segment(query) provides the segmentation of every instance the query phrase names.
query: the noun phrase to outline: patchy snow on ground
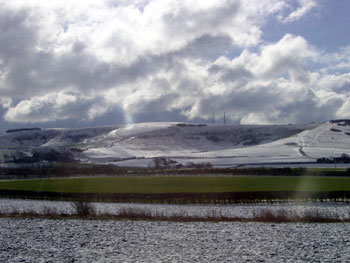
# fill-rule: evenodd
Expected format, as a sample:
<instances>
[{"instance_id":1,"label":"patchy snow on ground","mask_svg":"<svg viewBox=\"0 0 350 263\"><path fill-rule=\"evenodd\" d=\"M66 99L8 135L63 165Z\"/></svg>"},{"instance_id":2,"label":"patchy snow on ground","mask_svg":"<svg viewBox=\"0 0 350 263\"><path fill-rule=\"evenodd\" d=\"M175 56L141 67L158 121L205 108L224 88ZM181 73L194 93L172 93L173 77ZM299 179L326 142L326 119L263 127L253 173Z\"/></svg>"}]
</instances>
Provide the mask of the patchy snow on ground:
<instances>
[{"instance_id":1,"label":"patchy snow on ground","mask_svg":"<svg viewBox=\"0 0 350 263\"><path fill-rule=\"evenodd\" d=\"M22 131L13 132L0 135L0 162L20 152L29 156L32 148L44 147L49 148L71 150L77 159L87 162L102 163L114 163L121 166L148 166L153 157L167 157L183 164L190 162L209 162L215 166L230 166L246 164L302 163L315 162L317 158L323 157L338 156L344 153L350 154L350 128L349 121L343 120L317 124L293 125L235 125L213 124L199 124L164 122L154 123L138 123L127 125L121 125L91 128L71 129L49 129Z\"/></svg>"},{"instance_id":2,"label":"patchy snow on ground","mask_svg":"<svg viewBox=\"0 0 350 263\"><path fill-rule=\"evenodd\" d=\"M31 262L175 262L310 262L350 262L349 242L350 229L347 224L282 224L260 223L214 223L194 222L190 223L166 222L131 221L63 220L28 219L0 219L0 238L1 242L0 253L0 261L4 263Z\"/></svg>"}]
</instances>

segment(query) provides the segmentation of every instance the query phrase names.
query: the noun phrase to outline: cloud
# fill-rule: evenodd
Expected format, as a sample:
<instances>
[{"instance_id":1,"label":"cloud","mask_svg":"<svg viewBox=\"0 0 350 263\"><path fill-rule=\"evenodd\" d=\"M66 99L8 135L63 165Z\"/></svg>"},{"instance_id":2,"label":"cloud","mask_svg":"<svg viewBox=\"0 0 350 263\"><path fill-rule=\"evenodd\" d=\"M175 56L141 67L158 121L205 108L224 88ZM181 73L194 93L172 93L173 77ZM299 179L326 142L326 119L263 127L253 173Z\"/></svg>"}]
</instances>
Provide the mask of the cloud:
<instances>
[{"instance_id":1,"label":"cloud","mask_svg":"<svg viewBox=\"0 0 350 263\"><path fill-rule=\"evenodd\" d=\"M230 59L221 56L208 69L206 93L193 99L193 106L185 112L189 118L200 117L209 119L213 112L222 114L226 111L226 116L234 121L239 121L243 123L279 123L321 121L341 116L339 111L346 100L346 96L339 95L348 90L348 75L346 74L340 76L326 75L311 72L306 69L307 64L317 59L320 55L301 37L287 34L277 42L262 46L259 53L253 53L246 50L242 52L240 56Z\"/></svg>"},{"instance_id":2,"label":"cloud","mask_svg":"<svg viewBox=\"0 0 350 263\"><path fill-rule=\"evenodd\" d=\"M284 18L280 17L280 21L281 19L284 23L288 23L293 22L300 19L308 13L317 6L317 5L316 1L312 0L298 0L300 7L295 10L292 11L288 16Z\"/></svg>"},{"instance_id":3,"label":"cloud","mask_svg":"<svg viewBox=\"0 0 350 263\"><path fill-rule=\"evenodd\" d=\"M103 104L100 100L102 98L95 97L92 99L81 97L79 95L71 93L55 93L20 101L16 106L9 108L4 116L5 120L11 122L32 123L54 122L52 121L65 120L71 118L79 119L83 116L89 118L94 118L102 113L105 113L106 110L100 110Z\"/></svg>"},{"instance_id":4,"label":"cloud","mask_svg":"<svg viewBox=\"0 0 350 263\"><path fill-rule=\"evenodd\" d=\"M338 108L338 110L336 114L336 116L339 118L341 118L346 119L344 118L350 119L350 110L349 112L350 104L350 98L348 97L347 96L344 100L344 102L340 108Z\"/></svg>"},{"instance_id":5,"label":"cloud","mask_svg":"<svg viewBox=\"0 0 350 263\"><path fill-rule=\"evenodd\" d=\"M258 63L250 62L255 65L253 67L253 71L260 75L280 75L286 72L290 73L294 70L303 66L303 62L314 55L310 48L308 46L307 41L303 38L299 36L294 36L287 33L283 38L276 43L269 45L263 46L260 57Z\"/></svg>"},{"instance_id":6,"label":"cloud","mask_svg":"<svg viewBox=\"0 0 350 263\"><path fill-rule=\"evenodd\" d=\"M348 105L348 74L335 74L323 65L328 58L334 68L347 64L345 48L336 54L325 54L313 47L305 37L287 33L277 41L269 42L265 41L262 26L271 18L279 18L282 23L291 23L304 17L317 6L315 1L296 1L269 0L223 0L211 2L195 0L187 1L158 0L152 1L54 1L24 0L8 1L0 0L2 7L0 11L0 89L4 120L9 123L69 123L72 119L78 123L105 124L111 115L116 117L114 121L122 121L131 115L137 120L200 120L211 119L213 111L218 114L227 113L227 118L234 122L253 123L301 122L344 115L343 105ZM323 72L312 67L318 63L322 65ZM304 109L309 115L302 114Z\"/></svg>"},{"instance_id":7,"label":"cloud","mask_svg":"<svg viewBox=\"0 0 350 263\"><path fill-rule=\"evenodd\" d=\"M350 68L350 46L343 46L345 47L340 47L338 51L330 53L323 52L322 56L319 59L319 63L323 66L322 71L323 72L338 75L342 73L346 73L349 72Z\"/></svg>"},{"instance_id":8,"label":"cloud","mask_svg":"<svg viewBox=\"0 0 350 263\"><path fill-rule=\"evenodd\" d=\"M2 97L4 98L0 98L0 105L4 108L9 108L11 105L12 104L12 100L10 98L6 98Z\"/></svg>"},{"instance_id":9,"label":"cloud","mask_svg":"<svg viewBox=\"0 0 350 263\"><path fill-rule=\"evenodd\" d=\"M333 75L327 74L321 77L319 81L319 86L318 84L319 89L329 92L333 92L337 94L341 94L348 95L350 94L350 73L343 73L345 74L337 75Z\"/></svg>"}]
</instances>

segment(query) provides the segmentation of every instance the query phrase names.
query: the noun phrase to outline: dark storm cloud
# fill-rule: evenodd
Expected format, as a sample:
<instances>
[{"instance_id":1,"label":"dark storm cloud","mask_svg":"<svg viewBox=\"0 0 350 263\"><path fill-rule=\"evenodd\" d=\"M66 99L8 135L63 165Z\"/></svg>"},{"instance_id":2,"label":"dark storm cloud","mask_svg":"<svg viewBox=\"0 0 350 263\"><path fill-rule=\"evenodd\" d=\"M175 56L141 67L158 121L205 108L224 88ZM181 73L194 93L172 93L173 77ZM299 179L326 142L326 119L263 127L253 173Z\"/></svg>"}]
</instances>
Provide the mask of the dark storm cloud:
<instances>
[{"instance_id":1,"label":"dark storm cloud","mask_svg":"<svg viewBox=\"0 0 350 263\"><path fill-rule=\"evenodd\" d=\"M243 67L233 68L229 68L217 65L214 65L209 68L209 73L212 74L217 74L219 75L221 80L225 83L229 83L238 81L242 83L246 83L248 81L253 78L253 74L248 70Z\"/></svg>"},{"instance_id":2,"label":"dark storm cloud","mask_svg":"<svg viewBox=\"0 0 350 263\"><path fill-rule=\"evenodd\" d=\"M210 116L214 113L221 115L225 112L228 119L230 118L233 120L238 120L252 112L262 112L274 109L278 106L276 102L280 99L278 94L269 93L269 87L261 87L253 89L237 91L235 90L230 93L226 94L224 98L221 96L211 96L205 99L200 100L198 106L198 111L202 112Z\"/></svg>"},{"instance_id":3,"label":"dark storm cloud","mask_svg":"<svg viewBox=\"0 0 350 263\"><path fill-rule=\"evenodd\" d=\"M290 121L295 122L299 122L303 123L312 122L321 122L327 120L333 119L336 115L338 108L339 110L339 105L343 105L343 100L335 98L328 101L327 104L320 105L320 101L314 94L310 94L308 97L298 100L293 101L286 105L281 105L279 108L280 114L280 118L292 120Z\"/></svg>"},{"instance_id":4,"label":"dark storm cloud","mask_svg":"<svg viewBox=\"0 0 350 263\"><path fill-rule=\"evenodd\" d=\"M208 60L212 60L217 58L218 56L223 55L232 49L232 44L233 46L232 40L229 36L225 35L218 36L214 36L206 34L195 39L190 42L183 48L179 51L174 53L173 56L179 56L193 58L200 58Z\"/></svg>"},{"instance_id":5,"label":"dark storm cloud","mask_svg":"<svg viewBox=\"0 0 350 263\"><path fill-rule=\"evenodd\" d=\"M7 8L1 8L0 11L0 50L1 58L4 63L10 63L14 59L21 56L25 56L32 51L32 47L36 42L36 28L32 28L30 24L31 17L30 17L28 9L21 9L16 11L5 9Z\"/></svg>"},{"instance_id":6,"label":"dark storm cloud","mask_svg":"<svg viewBox=\"0 0 350 263\"><path fill-rule=\"evenodd\" d=\"M141 113L141 112L134 115L134 121L137 122L169 122L170 120L173 122L186 122L189 120L183 115L182 110L173 110L171 111L166 111L152 112L152 114L146 113ZM195 118L191 120L191 122L200 123L209 123L208 119L200 118Z\"/></svg>"}]
</instances>

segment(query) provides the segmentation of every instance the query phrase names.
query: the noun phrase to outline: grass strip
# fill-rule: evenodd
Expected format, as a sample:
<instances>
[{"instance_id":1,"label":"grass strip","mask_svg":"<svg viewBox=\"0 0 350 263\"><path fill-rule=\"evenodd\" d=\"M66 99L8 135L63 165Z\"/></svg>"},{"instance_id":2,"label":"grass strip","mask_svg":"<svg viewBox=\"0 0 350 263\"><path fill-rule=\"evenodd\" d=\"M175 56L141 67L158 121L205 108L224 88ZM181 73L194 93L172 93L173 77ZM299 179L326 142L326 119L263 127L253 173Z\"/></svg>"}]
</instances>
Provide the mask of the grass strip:
<instances>
[{"instance_id":1,"label":"grass strip","mask_svg":"<svg viewBox=\"0 0 350 263\"><path fill-rule=\"evenodd\" d=\"M0 181L0 189L5 190L14 190L46 192L81 193L197 193L242 192L271 191L316 191L320 192L335 191L350 191L350 177L329 177L307 176L237 176L233 177L221 176L176 176L172 177L164 176L141 176L139 177L111 177L77 178L41 179Z\"/></svg>"}]
</instances>

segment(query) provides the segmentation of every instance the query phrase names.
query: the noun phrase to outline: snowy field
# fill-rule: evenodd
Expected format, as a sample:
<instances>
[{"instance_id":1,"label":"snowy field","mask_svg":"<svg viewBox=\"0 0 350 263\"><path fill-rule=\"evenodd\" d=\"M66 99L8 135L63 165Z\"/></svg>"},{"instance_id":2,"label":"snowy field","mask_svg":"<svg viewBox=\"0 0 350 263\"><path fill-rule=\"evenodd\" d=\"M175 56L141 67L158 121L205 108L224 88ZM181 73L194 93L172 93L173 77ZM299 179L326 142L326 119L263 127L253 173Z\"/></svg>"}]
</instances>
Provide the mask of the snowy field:
<instances>
[{"instance_id":1,"label":"snowy field","mask_svg":"<svg viewBox=\"0 0 350 263\"><path fill-rule=\"evenodd\" d=\"M153 123L140 123L129 125L123 125L91 128L71 129L49 129L22 131L13 132L0 135L0 163L15 157L31 156L34 150L37 151L50 149L71 151L75 158L84 162L101 163L112 163L122 166L134 166L145 167L152 163L152 158L159 157L167 157L181 164L208 162L215 166L232 166L253 164L302 163L316 162L316 158L338 156L345 154L350 154L350 121L332 121L326 123L298 125L234 125L210 124L169 123L165 122Z\"/></svg>"},{"instance_id":2,"label":"snowy field","mask_svg":"<svg viewBox=\"0 0 350 263\"><path fill-rule=\"evenodd\" d=\"M8 263L25 262L162 262L344 262L350 261L350 253L348 248L350 244L350 229L346 223L324 223L320 224L302 223L217 223L193 222L180 223L176 222L138 221L123 220L119 221L73 220L17 219L0 219L0 262ZM167 215L206 215L212 211L216 211L228 216L253 217L254 213L261 211L294 211L300 214L310 211L330 214L342 218L350 218L350 205L340 204L321 204L311 203L307 204L243 205L160 205L93 203L98 213L117 213L120 209L127 208L145 209L157 213L161 212ZM73 207L68 202L5 199L0 199L0 212L26 212L34 211L40 213L49 208L57 212L74 213Z\"/></svg>"},{"instance_id":3,"label":"snowy field","mask_svg":"<svg viewBox=\"0 0 350 263\"><path fill-rule=\"evenodd\" d=\"M167 216L177 215L200 216L206 217L205 216L212 213L219 214L230 217L252 218L255 213L259 213L259 211L275 211L277 212L282 210L286 211L295 212L299 215L302 215L307 212L318 212L322 214L332 215L341 219L350 218L350 205L346 204L326 203L328 204L316 203L292 204L267 204L269 205L259 204L231 205L173 205L151 204L112 203L93 203L98 214L108 213L117 214L121 209L132 208L150 211L154 214L163 214ZM74 213L74 210L69 202L49 201L10 199L0 199L0 212L12 212L16 211L21 212L30 212L43 213L48 208L59 213Z\"/></svg>"},{"instance_id":4,"label":"snowy field","mask_svg":"<svg viewBox=\"0 0 350 263\"><path fill-rule=\"evenodd\" d=\"M282 224L260 223L205 223L201 222L185 223L134 221L104 221L82 220L0 219L1 232L0 262L8 263L27 262L129 262L255 262L350 262L350 256L350 229L347 224Z\"/></svg>"}]
</instances>

